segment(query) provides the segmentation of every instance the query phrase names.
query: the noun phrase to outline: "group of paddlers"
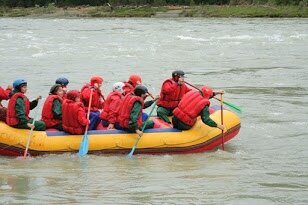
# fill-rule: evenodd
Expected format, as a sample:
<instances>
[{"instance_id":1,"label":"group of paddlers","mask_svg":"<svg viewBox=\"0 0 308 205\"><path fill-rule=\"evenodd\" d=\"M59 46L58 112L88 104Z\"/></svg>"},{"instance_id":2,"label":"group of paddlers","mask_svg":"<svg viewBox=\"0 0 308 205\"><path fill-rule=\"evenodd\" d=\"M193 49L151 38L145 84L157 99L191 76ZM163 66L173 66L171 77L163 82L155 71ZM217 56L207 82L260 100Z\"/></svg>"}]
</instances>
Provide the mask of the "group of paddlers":
<instances>
[{"instance_id":1,"label":"group of paddlers","mask_svg":"<svg viewBox=\"0 0 308 205\"><path fill-rule=\"evenodd\" d=\"M113 85L113 89L106 99L101 92L101 87L104 79L100 76L95 76L91 77L90 82L86 84L80 90L67 90L67 86L70 82L65 78L58 78L55 83L51 88L49 94L43 106L41 120L35 120L29 117L29 112L36 107L41 96L30 102L25 94L27 91L27 81L22 79L18 79L13 82L13 86L9 85L6 89L0 88L0 120L4 121L11 127L23 129L32 129L41 131L52 128L58 130L63 130L72 134L83 134L87 128L89 130L95 130L100 124L107 129L121 129L141 135L143 129L154 128L154 123L142 110L157 102L157 116L171 126L178 129L185 130L191 129L200 115L204 124L212 127L216 127L223 130L224 126L216 123L210 117L209 107L210 103L209 99L218 94L222 94L224 91L214 91L208 86L204 86L200 89L193 89L187 85L184 79L184 72L180 70L172 71L172 77L164 81L162 85L160 95L155 97L149 93L147 88L141 84L142 80L140 76L135 74L130 76L127 82L118 82ZM7 108L1 105L1 100L9 100ZM151 96L153 100L145 101L146 96ZM173 116L171 122L168 116Z\"/></svg>"}]
</instances>

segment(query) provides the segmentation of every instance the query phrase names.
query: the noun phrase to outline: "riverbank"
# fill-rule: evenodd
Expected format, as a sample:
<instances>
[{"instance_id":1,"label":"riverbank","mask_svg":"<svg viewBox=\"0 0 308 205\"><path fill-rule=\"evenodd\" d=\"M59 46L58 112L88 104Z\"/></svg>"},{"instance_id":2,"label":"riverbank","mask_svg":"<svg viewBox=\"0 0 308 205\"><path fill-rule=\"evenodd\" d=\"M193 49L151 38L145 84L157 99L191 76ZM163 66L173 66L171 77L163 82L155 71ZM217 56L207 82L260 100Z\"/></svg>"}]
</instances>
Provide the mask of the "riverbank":
<instances>
[{"instance_id":1,"label":"riverbank","mask_svg":"<svg viewBox=\"0 0 308 205\"><path fill-rule=\"evenodd\" d=\"M70 7L60 8L52 5L46 7L14 8L0 7L0 17L67 17L160 17L164 18L173 17L239 17L243 18L248 17L276 17L280 18L287 17L308 17L308 6L265 6L258 5L222 6L211 5L199 6L169 6L159 7L141 6L135 7L137 6L118 7L112 8L107 6L89 7Z\"/></svg>"}]
</instances>

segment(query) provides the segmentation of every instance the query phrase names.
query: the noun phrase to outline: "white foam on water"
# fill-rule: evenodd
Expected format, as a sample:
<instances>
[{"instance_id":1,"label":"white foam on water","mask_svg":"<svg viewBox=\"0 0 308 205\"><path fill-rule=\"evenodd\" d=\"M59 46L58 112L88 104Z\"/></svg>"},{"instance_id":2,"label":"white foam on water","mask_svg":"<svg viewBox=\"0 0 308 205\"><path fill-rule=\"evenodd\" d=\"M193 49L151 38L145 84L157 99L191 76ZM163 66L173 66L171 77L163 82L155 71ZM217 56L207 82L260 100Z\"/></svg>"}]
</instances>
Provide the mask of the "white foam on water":
<instances>
[{"instance_id":1,"label":"white foam on water","mask_svg":"<svg viewBox=\"0 0 308 205\"><path fill-rule=\"evenodd\" d=\"M34 37L34 36L26 34L21 34L20 37L24 39L28 39L27 40L29 39L34 41L38 39Z\"/></svg>"},{"instance_id":2,"label":"white foam on water","mask_svg":"<svg viewBox=\"0 0 308 205\"><path fill-rule=\"evenodd\" d=\"M13 38L13 34L12 33L8 33L3 35L6 36L8 38Z\"/></svg>"},{"instance_id":3,"label":"white foam on water","mask_svg":"<svg viewBox=\"0 0 308 205\"><path fill-rule=\"evenodd\" d=\"M34 48L39 49L41 48L37 45L29 44L31 45L27 45L27 48Z\"/></svg>"},{"instance_id":4,"label":"white foam on water","mask_svg":"<svg viewBox=\"0 0 308 205\"><path fill-rule=\"evenodd\" d=\"M302 34L296 33L298 34L291 35L290 38L303 39L308 36L306 35L308 34Z\"/></svg>"},{"instance_id":5,"label":"white foam on water","mask_svg":"<svg viewBox=\"0 0 308 205\"><path fill-rule=\"evenodd\" d=\"M40 53L33 54L32 57L37 58L44 56L48 53L44 52L38 52Z\"/></svg>"},{"instance_id":6,"label":"white foam on water","mask_svg":"<svg viewBox=\"0 0 308 205\"><path fill-rule=\"evenodd\" d=\"M229 42L226 44L233 45L239 45L243 43L241 42L236 41L234 42Z\"/></svg>"},{"instance_id":7,"label":"white foam on water","mask_svg":"<svg viewBox=\"0 0 308 205\"><path fill-rule=\"evenodd\" d=\"M11 190L12 188L10 185L6 184L0 186L0 190Z\"/></svg>"},{"instance_id":8,"label":"white foam on water","mask_svg":"<svg viewBox=\"0 0 308 205\"><path fill-rule=\"evenodd\" d=\"M277 116L284 114L280 112L272 112L268 114L272 115Z\"/></svg>"},{"instance_id":9,"label":"white foam on water","mask_svg":"<svg viewBox=\"0 0 308 205\"><path fill-rule=\"evenodd\" d=\"M89 39L89 37L81 36L80 37L76 37L76 38L81 39Z\"/></svg>"},{"instance_id":10,"label":"white foam on water","mask_svg":"<svg viewBox=\"0 0 308 205\"><path fill-rule=\"evenodd\" d=\"M306 125L307 127L308 123L308 122L292 122L292 124L296 125L305 126Z\"/></svg>"},{"instance_id":11,"label":"white foam on water","mask_svg":"<svg viewBox=\"0 0 308 205\"><path fill-rule=\"evenodd\" d=\"M228 35L224 36L218 37L213 37L213 39L226 40L250 40L254 38L256 37L254 37L249 35L245 35L233 36Z\"/></svg>"},{"instance_id":12,"label":"white foam on water","mask_svg":"<svg viewBox=\"0 0 308 205\"><path fill-rule=\"evenodd\" d=\"M181 36L175 36L178 38L182 40L187 40L202 41L209 41L209 40L201 38L196 38L188 36L184 36L180 35Z\"/></svg>"},{"instance_id":13,"label":"white foam on water","mask_svg":"<svg viewBox=\"0 0 308 205\"><path fill-rule=\"evenodd\" d=\"M128 54L126 55L125 56L125 57L132 58L136 58L138 56Z\"/></svg>"},{"instance_id":14,"label":"white foam on water","mask_svg":"<svg viewBox=\"0 0 308 205\"><path fill-rule=\"evenodd\" d=\"M267 39L272 42L283 42L284 41L281 35L276 34L274 35L265 35L264 38Z\"/></svg>"}]
</instances>

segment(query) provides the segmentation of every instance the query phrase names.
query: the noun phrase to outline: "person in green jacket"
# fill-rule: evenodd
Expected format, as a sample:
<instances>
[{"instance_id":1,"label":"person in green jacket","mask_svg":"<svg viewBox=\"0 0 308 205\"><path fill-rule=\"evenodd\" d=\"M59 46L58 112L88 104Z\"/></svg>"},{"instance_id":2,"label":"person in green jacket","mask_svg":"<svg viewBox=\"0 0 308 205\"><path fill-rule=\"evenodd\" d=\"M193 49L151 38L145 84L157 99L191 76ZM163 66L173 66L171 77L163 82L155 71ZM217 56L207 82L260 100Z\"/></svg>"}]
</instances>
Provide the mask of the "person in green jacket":
<instances>
[{"instance_id":1,"label":"person in green jacket","mask_svg":"<svg viewBox=\"0 0 308 205\"><path fill-rule=\"evenodd\" d=\"M148 92L146 87L142 85L138 85L134 90L134 92L125 96L121 109L120 108L119 121L120 125L123 129L128 131L132 133L137 133L138 135L142 135L142 128L145 123L145 129L153 128L154 127L154 123L153 121L148 119L144 122L142 122L142 111L144 107L147 107L154 103L154 100L148 101L149 102L144 102L144 98L146 97Z\"/></svg>"},{"instance_id":2,"label":"person in green jacket","mask_svg":"<svg viewBox=\"0 0 308 205\"><path fill-rule=\"evenodd\" d=\"M211 127L216 127L219 129L224 130L224 126L217 123L210 118L210 114L209 109L210 103L209 99L213 97L214 95L223 93L223 91L213 91L211 87L207 86L203 86L201 90L197 90L191 91L185 94L181 100L177 108L173 112L174 115L172 119L173 124L174 128L182 130L187 130L191 129L196 122L199 115L203 123Z\"/></svg>"},{"instance_id":3,"label":"person in green jacket","mask_svg":"<svg viewBox=\"0 0 308 205\"><path fill-rule=\"evenodd\" d=\"M33 122L34 119L29 117L29 112L37 106L38 102L41 98L41 96L39 96L34 100L30 102L28 98L24 95L27 91L27 82L24 80L20 79L13 81L13 87L14 89L12 93L12 96L9 101L8 105L7 116L6 120L7 124L13 127L23 129L31 129L33 128L35 130L42 131L46 129L45 123L43 121L35 120L34 125Z\"/></svg>"},{"instance_id":4,"label":"person in green jacket","mask_svg":"<svg viewBox=\"0 0 308 205\"><path fill-rule=\"evenodd\" d=\"M46 99L46 100L43 106L42 113L42 121L44 121L46 125L46 128L53 128L61 131L63 130L62 123L62 99L64 94L62 86L60 84L56 84L52 86L50 90L49 95Z\"/></svg>"}]
</instances>

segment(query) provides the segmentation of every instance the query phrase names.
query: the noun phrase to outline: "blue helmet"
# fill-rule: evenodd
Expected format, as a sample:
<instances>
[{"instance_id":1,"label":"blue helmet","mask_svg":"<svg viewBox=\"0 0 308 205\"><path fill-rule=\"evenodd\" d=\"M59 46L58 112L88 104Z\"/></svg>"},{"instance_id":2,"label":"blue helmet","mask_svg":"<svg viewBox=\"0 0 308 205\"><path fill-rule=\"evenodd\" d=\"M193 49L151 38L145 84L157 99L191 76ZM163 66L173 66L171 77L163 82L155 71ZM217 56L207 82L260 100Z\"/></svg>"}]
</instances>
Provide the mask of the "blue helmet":
<instances>
[{"instance_id":1,"label":"blue helmet","mask_svg":"<svg viewBox=\"0 0 308 205\"><path fill-rule=\"evenodd\" d=\"M57 84L59 84L63 86L67 86L67 85L69 82L67 78L61 77L62 78L58 78L55 82Z\"/></svg>"},{"instance_id":2,"label":"blue helmet","mask_svg":"<svg viewBox=\"0 0 308 205\"><path fill-rule=\"evenodd\" d=\"M21 85L25 84L26 86L27 82L27 81L23 79L18 79L14 81L13 84L14 89L18 89Z\"/></svg>"}]
</instances>

